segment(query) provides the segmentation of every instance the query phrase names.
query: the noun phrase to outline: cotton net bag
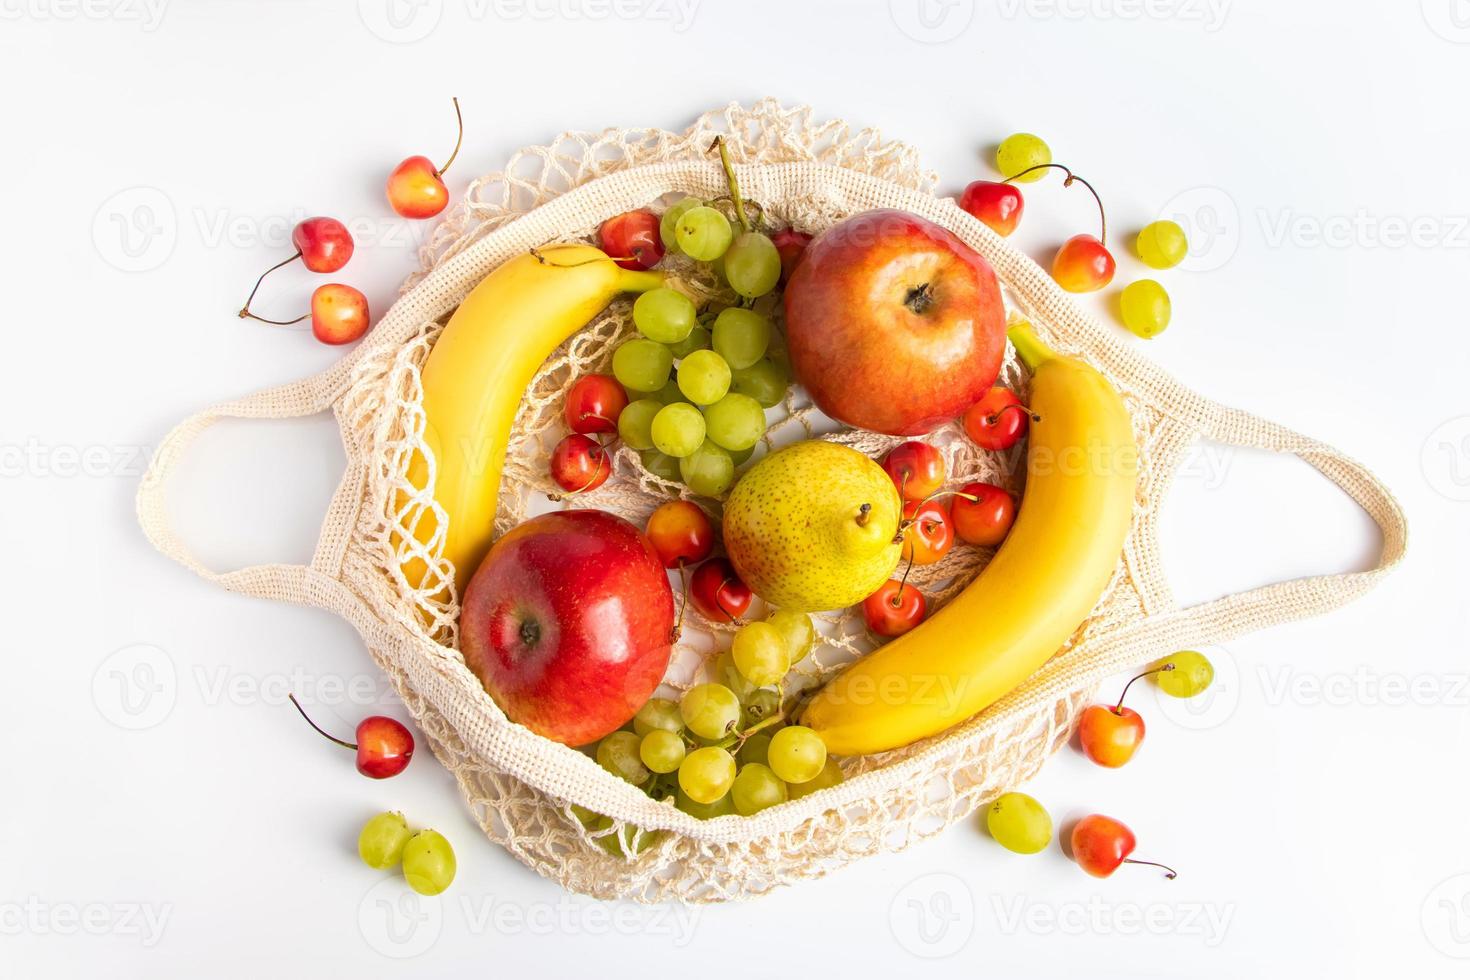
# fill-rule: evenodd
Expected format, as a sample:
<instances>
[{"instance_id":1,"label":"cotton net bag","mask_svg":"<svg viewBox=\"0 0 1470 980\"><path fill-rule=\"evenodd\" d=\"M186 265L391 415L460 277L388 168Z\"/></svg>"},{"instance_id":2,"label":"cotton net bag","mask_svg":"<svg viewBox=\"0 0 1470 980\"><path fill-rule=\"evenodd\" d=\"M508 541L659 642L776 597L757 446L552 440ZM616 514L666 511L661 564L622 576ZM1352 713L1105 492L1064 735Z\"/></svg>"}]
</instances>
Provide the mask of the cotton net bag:
<instances>
[{"instance_id":1,"label":"cotton net bag","mask_svg":"<svg viewBox=\"0 0 1470 980\"><path fill-rule=\"evenodd\" d=\"M443 765L450 769L484 833L539 873L575 891L602 898L710 902L751 897L932 836L1029 778L1063 744L1099 680L1182 648L1218 643L1249 631L1335 609L1374 585L1404 554L1407 527L1397 502L1371 473L1338 451L1267 420L1214 403L1181 386L1080 310L1040 267L934 190L936 180L908 145L770 101L709 112L683 133L649 129L572 133L515 154L504 172L480 178L435 230L399 299L358 347L320 375L215 406L180 423L159 446L137 496L140 524L159 550L229 590L329 609L355 625ZM457 606L435 599L435 582L413 590L400 569L418 543L406 532L413 508L435 505L406 481L409 457L423 446L420 370L443 324L469 290L503 261L548 242L590 240L606 217L694 194L711 200L727 193L726 178L710 147L717 134L725 139L745 197L759 204L768 223L816 234L847 216L874 208L902 208L947 227L989 260L1000 279L1009 313L1030 320L1045 343L1097 366L1121 392L1132 418L1141 461L1132 526L1111 582L1101 600L1060 651L1022 686L964 724L898 751L841 761L846 781L747 817L697 819L613 776L582 751L551 742L506 719L458 653ZM1160 505L1185 454L1199 439L1298 455L1349 494L1382 529L1382 554L1372 570L1287 581L1181 609L1160 565L1157 530ZM339 423L347 462L309 565L263 564L220 574L201 566L168 524L163 486L193 438L220 418L287 419L331 410ZM525 395L508 451L496 524L497 535L550 506L546 453L561 434L564 391L581 374L608 371L613 347L632 332L630 299L620 299L552 354ZM622 447L607 484L575 503L613 511L641 526L656 505L688 491L645 470L635 452ZM799 388L793 387L758 452L801 438L827 437L876 456L900 440L836 426L815 413ZM819 616L820 644L792 675L798 686L812 686L874 647L857 610ZM979 479L1022 491L1025 454L980 452L951 423L929 437L945 456L952 485ZM716 652L729 647L729 627L704 621L691 607L666 678L666 696L699 682ZM993 552L957 546L941 563L913 570L914 580L937 608L970 582ZM715 295L719 285L687 261L665 260L668 270L695 296ZM1027 375L1010 352L999 382L1025 392ZM717 517L720 501L697 501Z\"/></svg>"}]
</instances>

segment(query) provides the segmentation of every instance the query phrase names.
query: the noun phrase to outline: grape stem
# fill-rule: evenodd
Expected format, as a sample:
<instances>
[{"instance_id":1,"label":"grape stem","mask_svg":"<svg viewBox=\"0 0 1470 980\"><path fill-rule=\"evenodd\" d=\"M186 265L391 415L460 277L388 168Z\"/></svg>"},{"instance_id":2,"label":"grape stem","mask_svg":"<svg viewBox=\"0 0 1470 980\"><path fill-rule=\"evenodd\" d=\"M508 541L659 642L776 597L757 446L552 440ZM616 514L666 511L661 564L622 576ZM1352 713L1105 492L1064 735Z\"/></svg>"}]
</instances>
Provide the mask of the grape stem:
<instances>
[{"instance_id":1,"label":"grape stem","mask_svg":"<svg viewBox=\"0 0 1470 980\"><path fill-rule=\"evenodd\" d=\"M751 227L745 211L744 202L740 192L738 182L729 157L727 147L722 136L717 136L710 149L718 149L722 165L727 179L736 216L743 232L749 232Z\"/></svg>"},{"instance_id":2,"label":"grape stem","mask_svg":"<svg viewBox=\"0 0 1470 980\"><path fill-rule=\"evenodd\" d=\"M1063 171L1067 174L1063 187L1069 187L1075 182L1083 184L1091 193L1099 208L1101 224L1099 242L1105 246L1107 230L1105 209L1098 193L1093 186L1085 179L1073 173L1070 168L1060 164L1046 163L1030 167L1016 174L1004 178L1002 183L1009 183L1025 175L1035 171L1055 168Z\"/></svg>"},{"instance_id":3,"label":"grape stem","mask_svg":"<svg viewBox=\"0 0 1470 980\"><path fill-rule=\"evenodd\" d=\"M329 734L316 724L305 711L293 693L288 693L288 698L302 716L312 728L324 737L333 742L349 749L355 750L359 747L354 743L348 742Z\"/></svg>"},{"instance_id":4,"label":"grape stem","mask_svg":"<svg viewBox=\"0 0 1470 980\"><path fill-rule=\"evenodd\" d=\"M1160 863L1128 858L1124 858L1123 863L1156 867L1165 871L1165 878L1169 880L1173 880L1177 878L1178 874L1174 869Z\"/></svg>"},{"instance_id":5,"label":"grape stem","mask_svg":"<svg viewBox=\"0 0 1470 980\"><path fill-rule=\"evenodd\" d=\"M1175 665L1171 662L1165 664L1160 667L1145 671L1135 676L1128 681L1123 690L1117 703L1112 710L1114 714L1121 714L1122 705L1128 691L1134 682L1146 676L1163 672L1171 671L1175 669Z\"/></svg>"}]
</instances>

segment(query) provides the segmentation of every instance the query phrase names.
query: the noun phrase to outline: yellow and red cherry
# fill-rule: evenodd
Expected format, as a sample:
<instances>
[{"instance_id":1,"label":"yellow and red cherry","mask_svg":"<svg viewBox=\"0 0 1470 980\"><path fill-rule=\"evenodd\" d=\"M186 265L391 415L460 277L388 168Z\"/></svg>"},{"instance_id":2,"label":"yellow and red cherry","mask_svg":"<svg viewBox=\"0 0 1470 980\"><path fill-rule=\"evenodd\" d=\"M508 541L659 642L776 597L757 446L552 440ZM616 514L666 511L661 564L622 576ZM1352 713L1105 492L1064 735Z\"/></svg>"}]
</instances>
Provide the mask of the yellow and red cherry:
<instances>
[{"instance_id":1,"label":"yellow and red cherry","mask_svg":"<svg viewBox=\"0 0 1470 980\"><path fill-rule=\"evenodd\" d=\"M947 509L942 502L932 499L905 502L903 513L903 520L900 525L902 544L901 557L918 565L928 565L939 561L951 550L955 539L954 528Z\"/></svg>"},{"instance_id":2,"label":"yellow and red cherry","mask_svg":"<svg viewBox=\"0 0 1470 980\"><path fill-rule=\"evenodd\" d=\"M1010 183L982 180L976 180L966 186L957 201L960 208L979 220L1001 236L1009 236L1017 227L1024 211L1024 201L1020 189Z\"/></svg>"},{"instance_id":3,"label":"yellow and red cherry","mask_svg":"<svg viewBox=\"0 0 1470 980\"><path fill-rule=\"evenodd\" d=\"M387 198L394 211L402 217L416 219L430 218L442 212L449 201L449 193L442 179L443 174L453 162L461 148L463 135L463 121L457 97L453 101L457 121L458 133L453 151L443 166L437 168L430 159L421 155L410 156L402 161L389 175L386 186Z\"/></svg>"},{"instance_id":4,"label":"yellow and red cherry","mask_svg":"<svg viewBox=\"0 0 1470 980\"><path fill-rule=\"evenodd\" d=\"M549 465L551 477L568 495L589 492L598 488L606 481L611 471L611 458L602 444L584 434L574 433L562 439L553 449Z\"/></svg>"},{"instance_id":5,"label":"yellow and red cherry","mask_svg":"<svg viewBox=\"0 0 1470 980\"><path fill-rule=\"evenodd\" d=\"M1015 500L1003 487L980 482L973 482L963 486L951 502L950 515L958 539L964 543L979 547L997 548L1009 532L1015 517Z\"/></svg>"},{"instance_id":6,"label":"yellow and red cherry","mask_svg":"<svg viewBox=\"0 0 1470 980\"><path fill-rule=\"evenodd\" d=\"M307 714L293 694L288 694L290 700L310 726L327 740L356 751L356 767L362 775L377 779L390 777L399 773L410 763L414 749L414 737L403 724L386 716L370 716L359 723L355 731L356 743L348 742L326 733Z\"/></svg>"},{"instance_id":7,"label":"yellow and red cherry","mask_svg":"<svg viewBox=\"0 0 1470 980\"><path fill-rule=\"evenodd\" d=\"M1072 830L1071 840L1073 857L1081 868L1089 874L1099 878L1109 877L1124 863L1157 867L1165 870L1165 877L1172 880L1178 876L1174 870L1156 862L1137 860L1130 857L1136 847L1136 838L1132 831L1119 820L1099 814L1091 814L1081 819Z\"/></svg>"},{"instance_id":8,"label":"yellow and red cherry","mask_svg":"<svg viewBox=\"0 0 1470 980\"><path fill-rule=\"evenodd\" d=\"M618 418L629 402L626 392L613 376L591 373L580 378L572 386L568 393L564 409L565 420L572 432L581 434L606 433L616 432Z\"/></svg>"},{"instance_id":9,"label":"yellow and red cherry","mask_svg":"<svg viewBox=\"0 0 1470 980\"><path fill-rule=\"evenodd\" d=\"M1128 681L1116 705L1111 706L1095 704L1089 706L1082 712L1079 722L1079 740L1082 751L1093 763L1110 768L1118 768L1130 761L1143 741L1145 733L1145 724L1140 714L1122 704L1131 685L1142 677L1173 669L1170 664L1137 675Z\"/></svg>"},{"instance_id":10,"label":"yellow and red cherry","mask_svg":"<svg viewBox=\"0 0 1470 980\"><path fill-rule=\"evenodd\" d=\"M630 270L647 270L652 268L664 257L665 249L660 233L660 218L650 210L642 209L620 214L604 222L599 229L599 240L602 250L612 257L619 267Z\"/></svg>"},{"instance_id":11,"label":"yellow and red cherry","mask_svg":"<svg viewBox=\"0 0 1470 980\"><path fill-rule=\"evenodd\" d=\"M663 565L670 569L703 561L712 553L715 541L715 532L712 522L701 508L689 501L681 499L665 502L651 514L646 525L646 534Z\"/></svg>"},{"instance_id":12,"label":"yellow and red cherry","mask_svg":"<svg viewBox=\"0 0 1470 980\"><path fill-rule=\"evenodd\" d=\"M752 592L739 577L730 562L724 558L712 558L699 565L693 574L690 585L690 598L700 613L713 622L732 623L739 619L749 610L753 597Z\"/></svg>"},{"instance_id":13,"label":"yellow and red cherry","mask_svg":"<svg viewBox=\"0 0 1470 980\"><path fill-rule=\"evenodd\" d=\"M1032 415L1012 390L1001 386L994 386L977 402L968 409L962 418L962 425L968 437L979 447L991 451L1001 451L1011 448L1025 435Z\"/></svg>"},{"instance_id":14,"label":"yellow and red cherry","mask_svg":"<svg viewBox=\"0 0 1470 980\"><path fill-rule=\"evenodd\" d=\"M361 291L351 286L339 283L327 283L314 290L310 302L310 318L313 335L323 344L340 345L354 342L366 333L370 320L367 298Z\"/></svg>"},{"instance_id":15,"label":"yellow and red cherry","mask_svg":"<svg viewBox=\"0 0 1470 980\"><path fill-rule=\"evenodd\" d=\"M939 450L931 444L911 439L896 446L885 455L881 465L898 488L903 499L907 501L925 499L938 491L942 485L946 476L945 460Z\"/></svg>"},{"instance_id":16,"label":"yellow and red cherry","mask_svg":"<svg viewBox=\"0 0 1470 980\"><path fill-rule=\"evenodd\" d=\"M812 235L787 228L776 232L770 237L780 258L782 270L779 277L779 283L784 286L805 254L805 250L812 240Z\"/></svg>"},{"instance_id":17,"label":"yellow and red cherry","mask_svg":"<svg viewBox=\"0 0 1470 980\"><path fill-rule=\"evenodd\" d=\"M922 622L926 613L926 598L916 587L905 582L890 579L863 601L862 608L867 628L877 635L888 638L897 637L909 631Z\"/></svg>"},{"instance_id":18,"label":"yellow and red cherry","mask_svg":"<svg viewBox=\"0 0 1470 980\"><path fill-rule=\"evenodd\" d=\"M1106 286L1112 281L1116 268L1115 259L1100 239L1088 234L1079 234L1065 241L1053 259L1052 274L1057 283L1066 291L1074 293L1093 292Z\"/></svg>"}]
</instances>

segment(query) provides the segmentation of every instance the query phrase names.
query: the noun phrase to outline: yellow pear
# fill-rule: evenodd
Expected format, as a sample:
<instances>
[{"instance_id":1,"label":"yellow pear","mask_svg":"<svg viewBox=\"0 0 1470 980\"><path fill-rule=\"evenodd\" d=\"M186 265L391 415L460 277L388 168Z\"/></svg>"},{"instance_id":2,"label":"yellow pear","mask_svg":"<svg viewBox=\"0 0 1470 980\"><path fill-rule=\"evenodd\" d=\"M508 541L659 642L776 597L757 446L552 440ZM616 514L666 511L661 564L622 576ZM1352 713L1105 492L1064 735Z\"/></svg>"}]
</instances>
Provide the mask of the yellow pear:
<instances>
[{"instance_id":1,"label":"yellow pear","mask_svg":"<svg viewBox=\"0 0 1470 980\"><path fill-rule=\"evenodd\" d=\"M724 510L723 533L727 554L741 578L753 592L782 609L813 611L838 609L862 601L891 576L899 561L901 546L895 539L901 515L901 502L894 483L875 461L847 446L810 439L782 448L756 463L735 485Z\"/></svg>"}]
</instances>

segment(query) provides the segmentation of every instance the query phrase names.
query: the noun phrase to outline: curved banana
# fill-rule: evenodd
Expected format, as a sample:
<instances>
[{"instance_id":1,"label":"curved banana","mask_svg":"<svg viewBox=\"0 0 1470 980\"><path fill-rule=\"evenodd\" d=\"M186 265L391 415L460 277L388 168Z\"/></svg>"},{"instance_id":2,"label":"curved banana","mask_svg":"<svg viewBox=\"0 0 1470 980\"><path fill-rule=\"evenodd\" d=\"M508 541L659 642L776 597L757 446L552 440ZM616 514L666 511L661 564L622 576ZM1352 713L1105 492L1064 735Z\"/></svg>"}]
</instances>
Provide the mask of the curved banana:
<instances>
[{"instance_id":1,"label":"curved banana","mask_svg":"<svg viewBox=\"0 0 1470 980\"><path fill-rule=\"evenodd\" d=\"M454 564L456 585L460 596L491 544L502 468L510 431L528 385L548 355L623 292L640 292L663 284L662 273L624 270L598 248L585 245L556 245L514 258L495 269L466 296L433 346L422 371L424 438L434 457L433 496L447 516L443 556ZM414 537L427 544L439 531L434 513L424 509L413 524ZM421 453L413 455L407 479L420 490L428 488L429 466ZM410 584L422 588L427 568L423 561L414 558L403 565Z\"/></svg>"},{"instance_id":2,"label":"curved banana","mask_svg":"<svg viewBox=\"0 0 1470 980\"><path fill-rule=\"evenodd\" d=\"M1030 406L1036 417L1030 425L1027 482L1019 513L1008 537L985 570L959 595L926 622L875 651L831 680L806 707L801 722L817 731L834 755L859 755L895 749L940 732L973 716L1018 686L1053 656L1095 606L1115 569L1131 523L1138 459L1129 416L1117 392L1101 374L1080 360L1055 354L1037 339L1029 324L1017 323L1007 332L1022 359L1034 373Z\"/></svg>"}]
</instances>

